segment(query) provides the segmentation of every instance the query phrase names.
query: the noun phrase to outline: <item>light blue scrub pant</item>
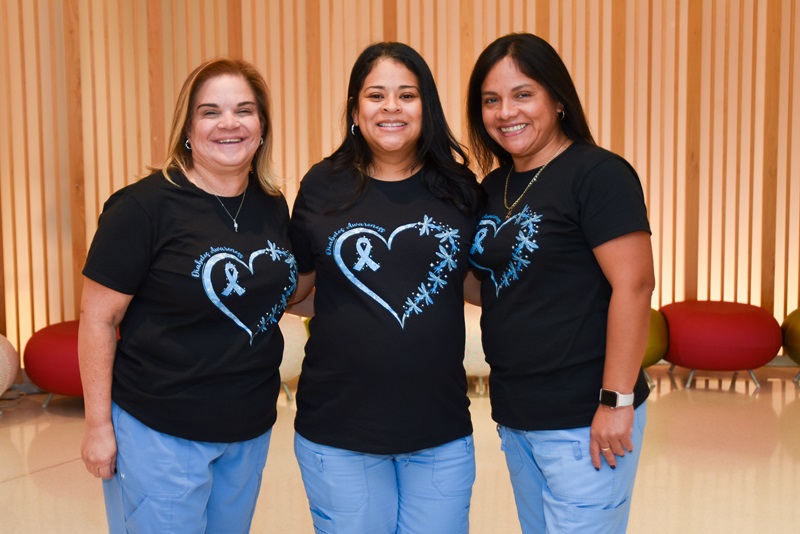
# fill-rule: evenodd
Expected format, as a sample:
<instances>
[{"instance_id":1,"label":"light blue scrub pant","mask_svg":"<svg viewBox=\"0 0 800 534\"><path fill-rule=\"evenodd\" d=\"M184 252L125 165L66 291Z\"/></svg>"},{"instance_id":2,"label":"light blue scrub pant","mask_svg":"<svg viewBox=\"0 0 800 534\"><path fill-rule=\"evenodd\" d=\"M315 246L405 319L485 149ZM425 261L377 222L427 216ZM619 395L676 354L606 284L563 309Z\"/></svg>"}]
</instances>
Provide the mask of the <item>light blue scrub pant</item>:
<instances>
[{"instance_id":1,"label":"light blue scrub pant","mask_svg":"<svg viewBox=\"0 0 800 534\"><path fill-rule=\"evenodd\" d=\"M562 534L569 533L592 534L624 534L627 526L635 477L641 450L646 419L646 402L635 410L632 437L634 451L616 459L617 467L612 470L603 458L601 469L597 472L591 462L589 447L589 427L551 431L519 431L498 425L514 492L519 519L524 534Z\"/></svg>"},{"instance_id":2,"label":"light blue scrub pant","mask_svg":"<svg viewBox=\"0 0 800 534\"><path fill-rule=\"evenodd\" d=\"M186 440L155 431L143 424L113 403L112 416L118 448L116 474L110 479L102 481L110 534L127 533L233 534L249 532L259 492L272 430L250 441L231 443L213 443Z\"/></svg>"},{"instance_id":3,"label":"light blue scrub pant","mask_svg":"<svg viewBox=\"0 0 800 534\"><path fill-rule=\"evenodd\" d=\"M471 435L436 447L405 454L385 455L360 453L316 444L295 433L295 450L310 506L315 532L330 534L466 534L469 529L469 512L471 495L476 472L473 439Z\"/></svg>"}]
</instances>

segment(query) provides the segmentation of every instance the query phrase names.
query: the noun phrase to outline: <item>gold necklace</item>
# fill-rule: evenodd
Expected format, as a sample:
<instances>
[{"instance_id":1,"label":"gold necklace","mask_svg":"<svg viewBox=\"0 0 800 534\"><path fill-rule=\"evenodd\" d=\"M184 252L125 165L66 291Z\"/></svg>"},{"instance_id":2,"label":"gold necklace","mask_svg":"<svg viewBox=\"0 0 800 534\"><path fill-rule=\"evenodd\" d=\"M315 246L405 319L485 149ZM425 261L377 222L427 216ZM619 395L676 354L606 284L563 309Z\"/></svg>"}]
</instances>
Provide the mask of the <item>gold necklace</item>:
<instances>
[{"instance_id":1,"label":"gold necklace","mask_svg":"<svg viewBox=\"0 0 800 534\"><path fill-rule=\"evenodd\" d=\"M507 198L507 194L510 177L514 169L513 161L505 181L503 201L507 212L505 219L509 219L513 210L528 191L532 185L536 182L539 176L543 171L561 152L569 140L567 138L560 146L556 152L539 170L533 177L518 198L509 206Z\"/></svg>"}]
</instances>

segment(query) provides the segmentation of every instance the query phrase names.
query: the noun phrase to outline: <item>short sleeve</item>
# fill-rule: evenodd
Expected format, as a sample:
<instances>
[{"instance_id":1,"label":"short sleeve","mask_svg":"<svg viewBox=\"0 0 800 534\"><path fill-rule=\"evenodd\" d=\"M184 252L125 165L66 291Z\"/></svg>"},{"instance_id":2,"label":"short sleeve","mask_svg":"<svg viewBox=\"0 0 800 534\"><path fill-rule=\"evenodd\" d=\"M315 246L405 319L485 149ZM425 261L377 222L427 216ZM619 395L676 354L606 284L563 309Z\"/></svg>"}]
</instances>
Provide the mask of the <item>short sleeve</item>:
<instances>
[{"instance_id":1,"label":"short sleeve","mask_svg":"<svg viewBox=\"0 0 800 534\"><path fill-rule=\"evenodd\" d=\"M310 229L312 214L310 210L301 183L301 187L294 204L289 229L289 235L292 246L293 253L297 262L298 269L300 273L308 273L314 270L314 263L312 249L310 239L311 234Z\"/></svg>"},{"instance_id":2,"label":"short sleeve","mask_svg":"<svg viewBox=\"0 0 800 534\"><path fill-rule=\"evenodd\" d=\"M650 231L643 191L639 178L634 169L622 158L615 156L604 160L592 168L578 184L576 195L580 210L581 229L587 242L592 249L612 239L637 231Z\"/></svg>"},{"instance_id":3,"label":"short sleeve","mask_svg":"<svg viewBox=\"0 0 800 534\"><path fill-rule=\"evenodd\" d=\"M153 222L142 207L126 188L114 194L106 203L98 222L98 227L89 250L83 272L85 276L111 289L129 295L133 295L147 274L153 256Z\"/></svg>"}]
</instances>

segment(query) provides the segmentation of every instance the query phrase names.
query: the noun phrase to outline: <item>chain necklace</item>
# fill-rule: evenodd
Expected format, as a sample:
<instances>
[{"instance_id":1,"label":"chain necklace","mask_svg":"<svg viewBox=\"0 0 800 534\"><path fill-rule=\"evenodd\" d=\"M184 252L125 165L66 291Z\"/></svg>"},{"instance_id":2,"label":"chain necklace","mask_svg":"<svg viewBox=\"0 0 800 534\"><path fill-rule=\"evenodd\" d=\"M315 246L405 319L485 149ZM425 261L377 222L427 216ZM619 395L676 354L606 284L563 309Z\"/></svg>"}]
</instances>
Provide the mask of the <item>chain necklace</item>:
<instances>
[{"instance_id":1,"label":"chain necklace","mask_svg":"<svg viewBox=\"0 0 800 534\"><path fill-rule=\"evenodd\" d=\"M227 214L231 219L233 223L234 230L238 233L238 224L237 220L242 208L245 199L247 188L247 184L241 198L240 204L236 212L235 216L231 214L218 195L215 193L213 189L209 187L200 173L197 173L201 180L205 186L219 202L222 207Z\"/></svg>"},{"instance_id":2,"label":"chain necklace","mask_svg":"<svg viewBox=\"0 0 800 534\"><path fill-rule=\"evenodd\" d=\"M503 201L505 207L507 211L505 219L509 219L514 209L538 178L543 171L562 151L569 139L565 139L556 152L539 170L533 177L523 191L513 203L509 207L507 196L507 194L510 177L514 169L513 161L506 178L505 183Z\"/></svg>"}]
</instances>

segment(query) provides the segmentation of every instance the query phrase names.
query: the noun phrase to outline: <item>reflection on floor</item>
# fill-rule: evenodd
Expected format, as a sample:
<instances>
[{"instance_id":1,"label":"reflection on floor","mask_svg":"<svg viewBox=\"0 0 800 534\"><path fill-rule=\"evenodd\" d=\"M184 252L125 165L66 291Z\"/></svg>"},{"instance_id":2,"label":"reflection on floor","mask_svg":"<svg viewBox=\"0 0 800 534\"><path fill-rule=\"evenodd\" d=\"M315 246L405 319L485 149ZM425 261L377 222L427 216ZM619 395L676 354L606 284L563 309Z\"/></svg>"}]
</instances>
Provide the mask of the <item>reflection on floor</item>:
<instances>
[{"instance_id":1,"label":"reflection on floor","mask_svg":"<svg viewBox=\"0 0 800 534\"><path fill-rule=\"evenodd\" d=\"M655 383L648 410L649 417L628 532L654 534L797 532L800 527L800 390L792 383L797 367L765 367L755 372L763 387L757 391L745 373L733 381L731 373L698 372L692 389L683 388L687 370L676 370L674 377L661 365L649 368ZM83 429L82 400L57 396L45 412L41 408L45 395L31 395L12 408L0 407L4 413L0 420L0 531L72 534L100 533L106 531L100 483L85 472L78 452ZM298 469L291 449L294 406L283 393L252 533L312 533L312 529ZM473 393L472 401L478 469L471 510L472 534L515 534L520 533L506 469L491 419L488 397Z\"/></svg>"}]
</instances>

